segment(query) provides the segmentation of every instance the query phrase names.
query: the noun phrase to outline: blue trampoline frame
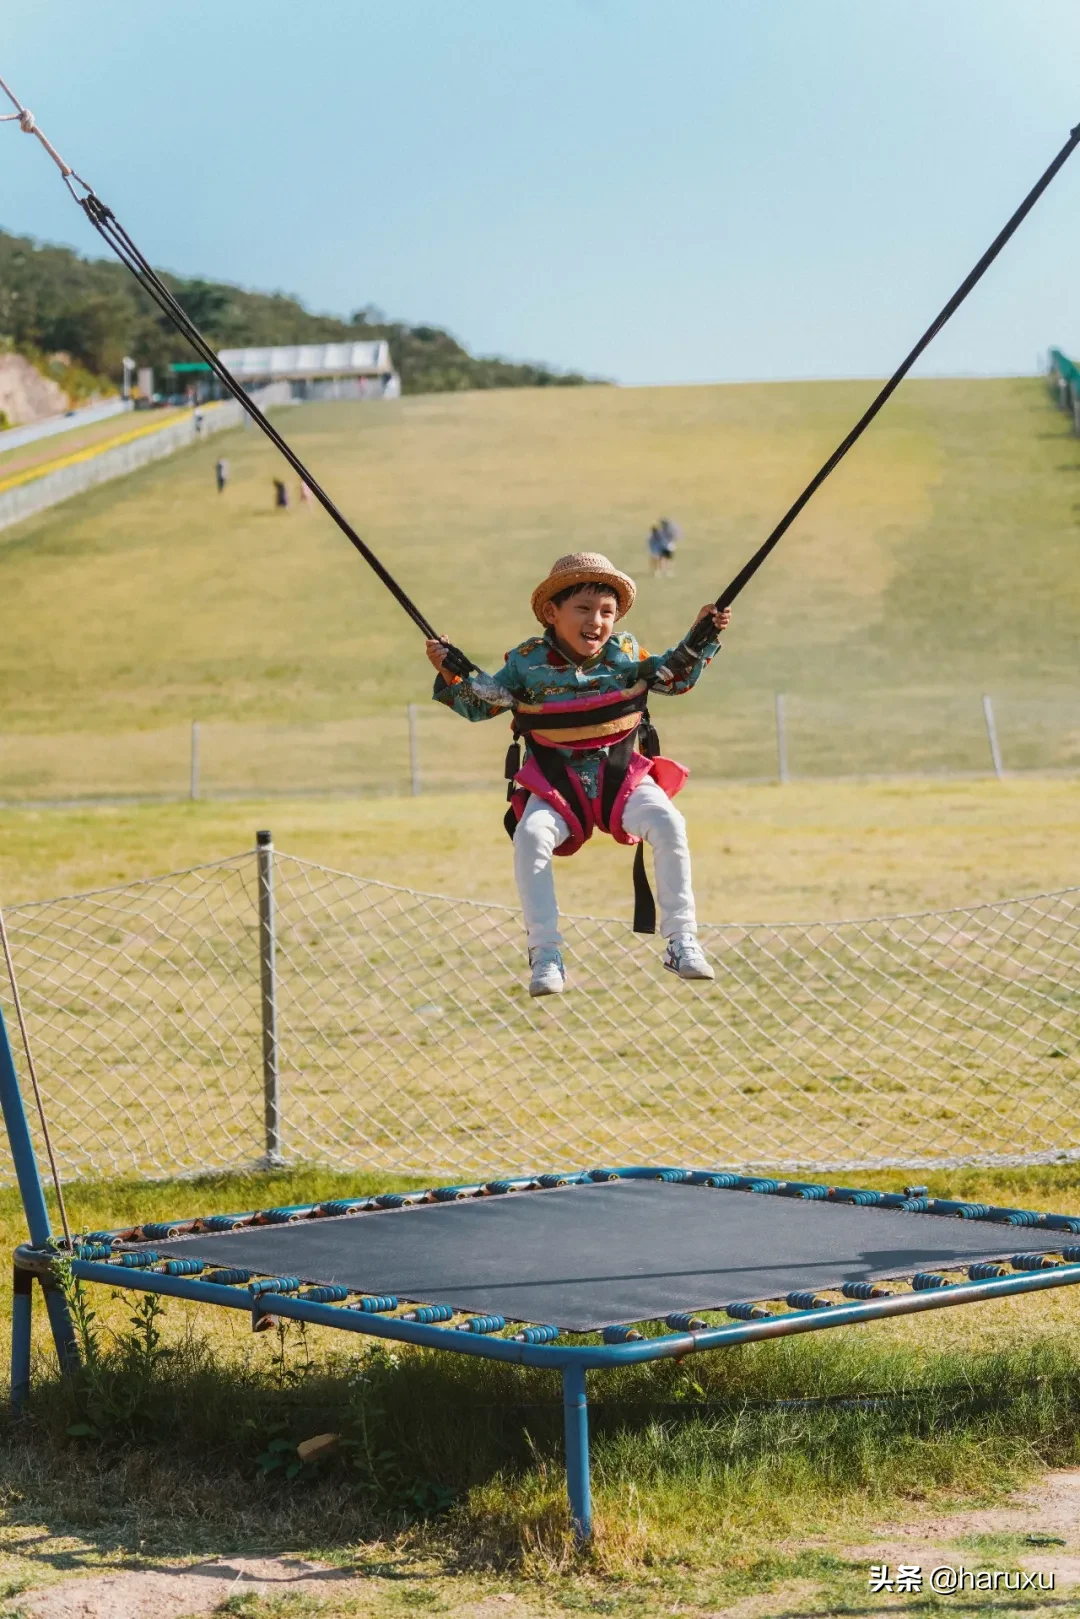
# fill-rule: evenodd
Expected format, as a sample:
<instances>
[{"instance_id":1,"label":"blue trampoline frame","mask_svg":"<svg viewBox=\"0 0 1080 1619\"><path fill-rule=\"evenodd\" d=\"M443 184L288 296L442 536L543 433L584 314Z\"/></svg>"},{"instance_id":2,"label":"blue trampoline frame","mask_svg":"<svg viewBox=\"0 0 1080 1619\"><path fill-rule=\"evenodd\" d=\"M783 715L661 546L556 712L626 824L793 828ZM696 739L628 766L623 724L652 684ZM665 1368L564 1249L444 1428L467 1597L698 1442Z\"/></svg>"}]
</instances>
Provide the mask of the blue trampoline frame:
<instances>
[{"instance_id":1,"label":"blue trampoline frame","mask_svg":"<svg viewBox=\"0 0 1080 1619\"><path fill-rule=\"evenodd\" d=\"M953 1283L940 1273L915 1274L911 1291L866 1297L867 1288L851 1302L837 1303L791 1293L784 1313L750 1316L756 1305L744 1305L730 1326L688 1325L647 1337L623 1328L605 1329L603 1342L556 1343L554 1329L511 1326L517 1337L494 1336L507 1325L500 1316L441 1326L390 1314L398 1300L369 1299L365 1308L301 1297L297 1279L270 1278L246 1286L251 1272L228 1284L175 1273L179 1262L172 1260L173 1273L145 1263L133 1269L104 1258L117 1243L154 1240L142 1227L96 1234L74 1252L72 1274L86 1282L177 1297L250 1313L253 1326L268 1315L433 1349L558 1371L562 1378L567 1485L571 1522L578 1541L588 1540L592 1527L586 1374L591 1371L671 1358L743 1344L1080 1283L1080 1218L1001 1208L975 1214L967 1204L802 1182L657 1166L594 1170L558 1178L567 1183L599 1179L668 1179L734 1187L752 1193L870 1202L897 1209L917 1203L920 1212L993 1219L1015 1227L1038 1227L1042 1242L1049 1231L1078 1239L1050 1245L1050 1251L1069 1256L1056 1262L1041 1252L1015 1255L1016 1273ZM17 1410L25 1407L30 1389L33 1283L41 1285L62 1371L78 1365L78 1350L66 1304L51 1275L57 1252L10 1041L0 1009L0 1100L31 1240L15 1249L11 1358L11 1400ZM438 1189L442 1196L488 1196L537 1188L537 1177L516 1177L511 1180ZM345 1200L359 1212L437 1199L433 1191ZM319 1216L321 1204L234 1217L240 1224ZM201 1220L167 1223L209 1230ZM550 1341L526 1337L545 1332ZM275 1279L287 1291L273 1291Z\"/></svg>"}]
</instances>

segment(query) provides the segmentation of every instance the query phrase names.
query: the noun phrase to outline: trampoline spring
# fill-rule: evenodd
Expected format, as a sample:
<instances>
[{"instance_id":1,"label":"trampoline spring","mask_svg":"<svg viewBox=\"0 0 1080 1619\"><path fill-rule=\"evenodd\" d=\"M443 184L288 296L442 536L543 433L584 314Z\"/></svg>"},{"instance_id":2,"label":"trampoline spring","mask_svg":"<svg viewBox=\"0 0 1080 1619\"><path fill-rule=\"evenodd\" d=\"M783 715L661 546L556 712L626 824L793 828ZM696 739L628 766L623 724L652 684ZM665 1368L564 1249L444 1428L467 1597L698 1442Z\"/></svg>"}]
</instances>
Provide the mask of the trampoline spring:
<instances>
[{"instance_id":1,"label":"trampoline spring","mask_svg":"<svg viewBox=\"0 0 1080 1619\"><path fill-rule=\"evenodd\" d=\"M786 1302L789 1308L799 1311L823 1309L831 1307L831 1301L810 1291L796 1291L789 1293L786 1297Z\"/></svg>"},{"instance_id":2,"label":"trampoline spring","mask_svg":"<svg viewBox=\"0 0 1080 1619\"><path fill-rule=\"evenodd\" d=\"M542 1188L547 1189L564 1186L572 1184L573 1178L565 1175L551 1174L541 1174L537 1179L537 1185Z\"/></svg>"},{"instance_id":3,"label":"trampoline spring","mask_svg":"<svg viewBox=\"0 0 1080 1619\"><path fill-rule=\"evenodd\" d=\"M469 1332L475 1334L491 1334L501 1330L507 1325L504 1317L500 1315L486 1315L474 1317L460 1323L458 1330Z\"/></svg>"},{"instance_id":4,"label":"trampoline spring","mask_svg":"<svg viewBox=\"0 0 1080 1619\"><path fill-rule=\"evenodd\" d=\"M205 1262L195 1259L180 1259L167 1259L162 1268L162 1273L173 1276L192 1276L200 1274L206 1267Z\"/></svg>"},{"instance_id":5,"label":"trampoline spring","mask_svg":"<svg viewBox=\"0 0 1080 1619\"><path fill-rule=\"evenodd\" d=\"M973 1281L991 1280L1008 1274L1008 1266L994 1262L980 1262L970 1265L967 1269L968 1278Z\"/></svg>"},{"instance_id":6,"label":"trampoline spring","mask_svg":"<svg viewBox=\"0 0 1080 1619\"><path fill-rule=\"evenodd\" d=\"M348 1288L337 1285L325 1285L309 1288L300 1292L299 1297L305 1300L318 1303L336 1303L343 1302L348 1296Z\"/></svg>"},{"instance_id":7,"label":"trampoline spring","mask_svg":"<svg viewBox=\"0 0 1080 1619\"><path fill-rule=\"evenodd\" d=\"M658 1171L653 1178L657 1181L676 1184L685 1182L688 1178L688 1172L682 1169L674 1168L669 1168Z\"/></svg>"},{"instance_id":8,"label":"trampoline spring","mask_svg":"<svg viewBox=\"0 0 1080 1619\"><path fill-rule=\"evenodd\" d=\"M193 1221L175 1221L173 1222L154 1222L148 1223L137 1229L142 1240L167 1240L190 1231Z\"/></svg>"},{"instance_id":9,"label":"trampoline spring","mask_svg":"<svg viewBox=\"0 0 1080 1619\"><path fill-rule=\"evenodd\" d=\"M844 1283L841 1288L842 1294L847 1298L854 1300L868 1300L891 1296L888 1289L872 1282L864 1281L850 1281Z\"/></svg>"},{"instance_id":10,"label":"trampoline spring","mask_svg":"<svg viewBox=\"0 0 1080 1619\"><path fill-rule=\"evenodd\" d=\"M112 1259L112 1244L93 1243L75 1243L73 1251L75 1258L86 1261L94 1261Z\"/></svg>"},{"instance_id":11,"label":"trampoline spring","mask_svg":"<svg viewBox=\"0 0 1080 1619\"><path fill-rule=\"evenodd\" d=\"M707 1323L702 1319L690 1313L682 1312L675 1312L665 1316L665 1325L674 1332L695 1332L707 1329Z\"/></svg>"},{"instance_id":12,"label":"trampoline spring","mask_svg":"<svg viewBox=\"0 0 1080 1619\"><path fill-rule=\"evenodd\" d=\"M111 1262L126 1268L147 1268L161 1262L162 1256L152 1251L145 1251L141 1252L113 1253Z\"/></svg>"},{"instance_id":13,"label":"trampoline spring","mask_svg":"<svg viewBox=\"0 0 1080 1619\"><path fill-rule=\"evenodd\" d=\"M1031 1271L1053 1268L1059 1263L1044 1253L1020 1253L1010 1257L1009 1262L1014 1270Z\"/></svg>"},{"instance_id":14,"label":"trampoline spring","mask_svg":"<svg viewBox=\"0 0 1080 1619\"><path fill-rule=\"evenodd\" d=\"M441 1187L433 1190L431 1195L436 1202L446 1202L466 1199L474 1194L468 1189L460 1187ZM564 1184L563 1181L557 1184Z\"/></svg>"},{"instance_id":15,"label":"trampoline spring","mask_svg":"<svg viewBox=\"0 0 1080 1619\"><path fill-rule=\"evenodd\" d=\"M904 1212L929 1212L931 1200L925 1197L911 1197L904 1200L899 1207Z\"/></svg>"},{"instance_id":16,"label":"trampoline spring","mask_svg":"<svg viewBox=\"0 0 1080 1619\"><path fill-rule=\"evenodd\" d=\"M249 1283L249 1290L253 1297L269 1293L280 1294L300 1291L301 1283L300 1279L295 1277L276 1277L256 1280Z\"/></svg>"},{"instance_id":17,"label":"trampoline spring","mask_svg":"<svg viewBox=\"0 0 1080 1619\"><path fill-rule=\"evenodd\" d=\"M951 1287L957 1285L939 1273L917 1272L912 1278L911 1285L914 1291L924 1291Z\"/></svg>"},{"instance_id":18,"label":"trampoline spring","mask_svg":"<svg viewBox=\"0 0 1080 1619\"><path fill-rule=\"evenodd\" d=\"M787 1194L804 1200L827 1200L830 1191L827 1187L819 1185L805 1185L797 1187L792 1187Z\"/></svg>"},{"instance_id":19,"label":"trampoline spring","mask_svg":"<svg viewBox=\"0 0 1080 1619\"><path fill-rule=\"evenodd\" d=\"M1062 1256L1065 1261L1069 1263L1080 1263L1080 1247L1076 1246L1068 1246L1061 1250Z\"/></svg>"},{"instance_id":20,"label":"trampoline spring","mask_svg":"<svg viewBox=\"0 0 1080 1619\"><path fill-rule=\"evenodd\" d=\"M588 1180L594 1182L614 1182L620 1179L618 1172L610 1169L596 1169L588 1171L587 1176Z\"/></svg>"},{"instance_id":21,"label":"trampoline spring","mask_svg":"<svg viewBox=\"0 0 1080 1619\"><path fill-rule=\"evenodd\" d=\"M841 1203L848 1203L859 1197L864 1189L840 1186L827 1187L827 1195L830 1201L835 1201Z\"/></svg>"},{"instance_id":22,"label":"trampoline spring","mask_svg":"<svg viewBox=\"0 0 1080 1619\"><path fill-rule=\"evenodd\" d=\"M198 1222L207 1232L226 1232L248 1223L253 1218L249 1216L224 1215L214 1215L204 1218Z\"/></svg>"},{"instance_id":23,"label":"trampoline spring","mask_svg":"<svg viewBox=\"0 0 1080 1619\"><path fill-rule=\"evenodd\" d=\"M348 1214L363 1206L364 1200L330 1200L316 1206L315 1212L318 1216L327 1217L339 1216Z\"/></svg>"},{"instance_id":24,"label":"trampoline spring","mask_svg":"<svg viewBox=\"0 0 1080 1619\"><path fill-rule=\"evenodd\" d=\"M1040 1216L1037 1212L1028 1210L1010 1210L1002 1212L999 1218L1004 1218L1005 1223L1013 1226L1026 1227L1034 1226L1040 1223Z\"/></svg>"},{"instance_id":25,"label":"trampoline spring","mask_svg":"<svg viewBox=\"0 0 1080 1619\"><path fill-rule=\"evenodd\" d=\"M697 1172L690 1174L689 1179L692 1184L699 1185L715 1189L733 1189L738 1187L743 1179L740 1175L729 1172L711 1173Z\"/></svg>"},{"instance_id":26,"label":"trampoline spring","mask_svg":"<svg viewBox=\"0 0 1080 1619\"><path fill-rule=\"evenodd\" d=\"M729 1304L725 1307L727 1315L736 1320L750 1321L765 1318L770 1314L769 1310L760 1303L738 1301Z\"/></svg>"},{"instance_id":27,"label":"trampoline spring","mask_svg":"<svg viewBox=\"0 0 1080 1619\"><path fill-rule=\"evenodd\" d=\"M530 1344L540 1344L552 1342L558 1338L560 1329L554 1325L545 1325L528 1326L514 1336L514 1341Z\"/></svg>"},{"instance_id":28,"label":"trampoline spring","mask_svg":"<svg viewBox=\"0 0 1080 1619\"><path fill-rule=\"evenodd\" d=\"M246 1284L251 1281L253 1273L249 1269L235 1268L224 1268L211 1271L209 1275L204 1278L206 1281L220 1285L229 1285Z\"/></svg>"},{"instance_id":29,"label":"trampoline spring","mask_svg":"<svg viewBox=\"0 0 1080 1619\"><path fill-rule=\"evenodd\" d=\"M352 1307L364 1313L387 1313L398 1309L398 1300L396 1296L386 1295L368 1295L359 1299Z\"/></svg>"},{"instance_id":30,"label":"trampoline spring","mask_svg":"<svg viewBox=\"0 0 1080 1619\"><path fill-rule=\"evenodd\" d=\"M1043 1215L1041 1223L1048 1229L1075 1234L1080 1233L1080 1218L1055 1215Z\"/></svg>"},{"instance_id":31,"label":"trampoline spring","mask_svg":"<svg viewBox=\"0 0 1080 1619\"><path fill-rule=\"evenodd\" d=\"M503 1180L497 1180L483 1184L482 1191L487 1195L503 1195L514 1192L518 1189L515 1183Z\"/></svg>"},{"instance_id":32,"label":"trampoline spring","mask_svg":"<svg viewBox=\"0 0 1080 1619\"><path fill-rule=\"evenodd\" d=\"M852 1193L843 1199L846 1204L854 1206L875 1206L880 1202L882 1194L878 1191L868 1190L860 1190Z\"/></svg>"},{"instance_id":33,"label":"trampoline spring","mask_svg":"<svg viewBox=\"0 0 1080 1619\"><path fill-rule=\"evenodd\" d=\"M373 1200L375 1207L379 1209L396 1209L405 1205L410 1199L408 1194L398 1193L387 1193L376 1196Z\"/></svg>"},{"instance_id":34,"label":"trampoline spring","mask_svg":"<svg viewBox=\"0 0 1080 1619\"><path fill-rule=\"evenodd\" d=\"M418 1307L404 1314L401 1319L419 1324L436 1324L450 1320L454 1313L453 1307L446 1304L435 1304Z\"/></svg>"},{"instance_id":35,"label":"trampoline spring","mask_svg":"<svg viewBox=\"0 0 1080 1619\"><path fill-rule=\"evenodd\" d=\"M752 1179L745 1182L743 1189L754 1193L769 1194L777 1192L783 1183L773 1179L763 1178L761 1179Z\"/></svg>"},{"instance_id":36,"label":"trampoline spring","mask_svg":"<svg viewBox=\"0 0 1080 1619\"><path fill-rule=\"evenodd\" d=\"M602 1331L603 1342L610 1345L636 1341L640 1341L644 1335L635 1328L617 1325L605 1327Z\"/></svg>"},{"instance_id":37,"label":"trampoline spring","mask_svg":"<svg viewBox=\"0 0 1080 1619\"><path fill-rule=\"evenodd\" d=\"M929 1193L929 1188L925 1185L913 1185L903 1187L903 1194L905 1198L918 1198L927 1197Z\"/></svg>"},{"instance_id":38,"label":"trampoline spring","mask_svg":"<svg viewBox=\"0 0 1080 1619\"><path fill-rule=\"evenodd\" d=\"M102 1243L111 1245L116 1240L118 1240L118 1234L114 1231L94 1231L86 1234L84 1241L91 1244L95 1244Z\"/></svg>"},{"instance_id":39,"label":"trampoline spring","mask_svg":"<svg viewBox=\"0 0 1080 1619\"><path fill-rule=\"evenodd\" d=\"M976 1203L961 1204L953 1211L956 1217L963 1219L982 1220L990 1214L990 1205Z\"/></svg>"}]
</instances>

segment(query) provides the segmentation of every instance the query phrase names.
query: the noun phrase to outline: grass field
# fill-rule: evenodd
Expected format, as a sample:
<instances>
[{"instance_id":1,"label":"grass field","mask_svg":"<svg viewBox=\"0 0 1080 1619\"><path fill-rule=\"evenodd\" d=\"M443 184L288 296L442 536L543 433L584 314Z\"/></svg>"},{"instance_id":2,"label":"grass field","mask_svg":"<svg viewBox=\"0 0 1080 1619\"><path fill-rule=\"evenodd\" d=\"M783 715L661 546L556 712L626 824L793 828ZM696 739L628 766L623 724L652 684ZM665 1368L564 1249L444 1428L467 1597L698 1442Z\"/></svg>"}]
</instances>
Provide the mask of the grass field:
<instances>
[{"instance_id":1,"label":"grass field","mask_svg":"<svg viewBox=\"0 0 1080 1619\"><path fill-rule=\"evenodd\" d=\"M367 1584L347 1601L230 1599L234 1615L573 1613L713 1615L739 1601L750 1616L872 1612L859 1542L881 1524L942 1515L951 1504L992 1501L1044 1467L1080 1464L1078 1304L1062 1293L696 1360L596 1385L595 1470L601 1536L591 1556L575 1560L565 1535L558 1408L544 1378L438 1364L429 1356L364 1357L317 1331L285 1343L195 1308L170 1307L142 1395L131 1386L130 1331L118 1300L96 1299L108 1364L88 1436L66 1433L87 1407L57 1388L40 1338L40 1396L29 1424L5 1424L0 1452L0 1588L10 1603L46 1573L136 1567L215 1553L298 1552L358 1568ZM718 786L701 780L709 747L756 747L776 688L880 715L899 691L924 714L991 689L1021 705L1050 697L1067 717L1075 676L1077 445L1035 381L914 383L844 469L741 607L721 663L689 708L687 759L700 768L686 795L701 915L712 921L856 916L960 904L1069 885L1080 865L1080 791L1068 780ZM0 590L13 607L0 661L4 733L50 733L76 752L91 738L212 720L340 723L395 714L429 689L417 638L320 514L270 510L271 453L239 433L89 495L0 538ZM526 629L526 591L558 551L592 545L638 571L649 520L668 510L688 534L675 579L643 585L635 626L648 644L668 644L741 560L867 399L869 383L708 389L559 391L306 408L289 421L300 448L431 616L489 666ZM489 794L323 800L301 798L0 813L0 898L7 904L123 881L237 852L265 825L287 851L391 883L504 903L513 898L496 781ZM183 1185L84 1184L71 1190L72 1216L83 1227L218 1207L299 1201L371 1182L309 1170ZM1080 1209L1080 1169L940 1171L933 1192L1067 1210ZM559 873L567 910L628 916L628 859L603 840ZM350 1448L288 1486L258 1468L269 1440L344 1431ZM1021 1545L984 1542L956 1558L1023 1561ZM21 1234L16 1201L0 1194L0 1244ZM233 467L228 495L214 495L211 464L223 448ZM859 1175L866 1185L898 1185L900 1174Z\"/></svg>"},{"instance_id":2,"label":"grass field","mask_svg":"<svg viewBox=\"0 0 1080 1619\"><path fill-rule=\"evenodd\" d=\"M675 515L687 534L674 579L643 584L632 622L646 645L671 645L701 602L728 578L871 395L868 382L640 390L590 389L417 397L394 403L308 406L288 420L299 450L428 614L485 665L529 630L527 593L556 553L594 546L634 573L643 573L645 532L659 510ZM5 731L111 732L192 719L335 720L423 699L430 687L416 632L320 512L271 509L275 453L253 434L238 433L91 493L0 537L0 587L10 612L0 660ZM834 698L864 693L1067 692L1075 687L1077 444L1037 380L911 383L832 480L741 604L721 662L693 700L694 712L712 717L774 689ZM212 463L221 452L231 459L232 485L220 499L213 490Z\"/></svg>"}]
</instances>

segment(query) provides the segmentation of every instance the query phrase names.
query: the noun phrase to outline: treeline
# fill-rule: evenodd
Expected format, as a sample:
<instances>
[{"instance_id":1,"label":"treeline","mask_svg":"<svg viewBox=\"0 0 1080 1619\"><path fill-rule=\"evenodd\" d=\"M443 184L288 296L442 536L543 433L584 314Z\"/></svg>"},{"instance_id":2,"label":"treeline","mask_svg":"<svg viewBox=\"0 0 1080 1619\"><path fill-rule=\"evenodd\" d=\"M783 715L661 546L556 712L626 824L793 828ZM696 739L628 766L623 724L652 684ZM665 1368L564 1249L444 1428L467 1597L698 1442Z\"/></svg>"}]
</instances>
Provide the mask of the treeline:
<instances>
[{"instance_id":1,"label":"treeline","mask_svg":"<svg viewBox=\"0 0 1080 1619\"><path fill-rule=\"evenodd\" d=\"M162 381L168 364L193 357L188 346L119 262L84 258L73 251L0 231L0 344L40 357L62 355L69 366L117 384L125 354L154 367ZM540 366L472 356L449 333L437 327L389 321L371 307L358 310L348 320L313 313L292 297L248 291L225 283L178 277L159 271L170 290L216 348L386 337L405 392L417 393L505 387L578 385L593 379Z\"/></svg>"}]
</instances>

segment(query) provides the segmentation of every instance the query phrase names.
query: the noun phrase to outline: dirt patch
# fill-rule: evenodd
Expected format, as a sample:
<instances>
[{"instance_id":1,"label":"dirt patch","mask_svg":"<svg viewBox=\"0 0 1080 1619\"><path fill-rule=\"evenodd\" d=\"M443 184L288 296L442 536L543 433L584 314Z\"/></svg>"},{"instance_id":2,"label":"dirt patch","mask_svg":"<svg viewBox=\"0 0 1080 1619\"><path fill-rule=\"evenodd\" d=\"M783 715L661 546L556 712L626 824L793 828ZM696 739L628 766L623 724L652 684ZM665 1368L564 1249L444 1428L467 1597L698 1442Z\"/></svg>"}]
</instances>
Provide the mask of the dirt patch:
<instances>
[{"instance_id":1,"label":"dirt patch","mask_svg":"<svg viewBox=\"0 0 1080 1619\"><path fill-rule=\"evenodd\" d=\"M336 1593L359 1596L364 1583L351 1572L292 1558L236 1558L174 1569L160 1568L103 1575L69 1581L20 1595L17 1608L30 1619L181 1619L210 1613L230 1596L243 1593L271 1596L302 1595L324 1599Z\"/></svg>"},{"instance_id":2,"label":"dirt patch","mask_svg":"<svg viewBox=\"0 0 1080 1619\"><path fill-rule=\"evenodd\" d=\"M32 423L58 414L68 409L69 399L58 384L38 371L34 365L22 355L9 353L0 356L0 408L12 424Z\"/></svg>"}]
</instances>

